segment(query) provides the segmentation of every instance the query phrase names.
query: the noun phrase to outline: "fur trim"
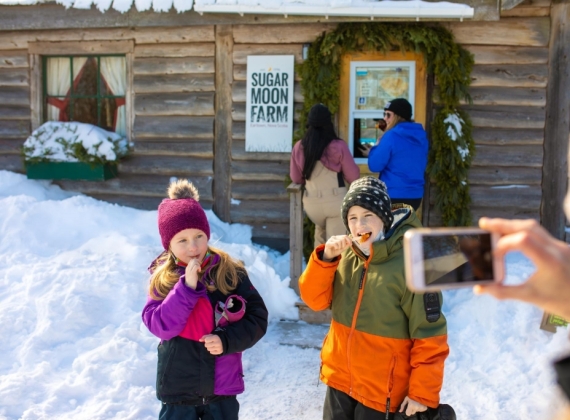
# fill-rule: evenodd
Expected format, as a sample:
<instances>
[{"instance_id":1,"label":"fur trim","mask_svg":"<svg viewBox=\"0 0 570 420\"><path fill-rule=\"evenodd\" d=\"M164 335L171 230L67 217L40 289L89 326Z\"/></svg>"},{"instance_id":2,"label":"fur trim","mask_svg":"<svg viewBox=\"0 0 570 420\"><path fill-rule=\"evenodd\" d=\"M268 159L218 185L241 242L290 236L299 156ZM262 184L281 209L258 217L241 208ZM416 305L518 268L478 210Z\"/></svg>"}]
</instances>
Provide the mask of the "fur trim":
<instances>
[{"instance_id":1,"label":"fur trim","mask_svg":"<svg viewBox=\"0 0 570 420\"><path fill-rule=\"evenodd\" d=\"M180 179L171 183L168 188L167 192L170 199L182 199L191 198L195 200L195 201L199 201L199 194L197 189L192 183L185 179Z\"/></svg>"}]
</instances>

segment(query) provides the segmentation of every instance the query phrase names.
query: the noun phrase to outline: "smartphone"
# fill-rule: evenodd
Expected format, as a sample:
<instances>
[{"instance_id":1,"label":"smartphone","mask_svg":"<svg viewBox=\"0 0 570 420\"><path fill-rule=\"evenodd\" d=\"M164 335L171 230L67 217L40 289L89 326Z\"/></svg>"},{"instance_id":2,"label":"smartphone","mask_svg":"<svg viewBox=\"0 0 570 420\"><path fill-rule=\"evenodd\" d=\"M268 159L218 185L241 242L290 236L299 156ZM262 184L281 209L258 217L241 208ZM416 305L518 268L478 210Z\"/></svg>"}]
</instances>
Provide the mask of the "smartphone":
<instances>
[{"instance_id":1,"label":"smartphone","mask_svg":"<svg viewBox=\"0 0 570 420\"><path fill-rule=\"evenodd\" d=\"M416 292L433 291L463 287L471 287L478 284L486 284L501 280L504 275L504 264L502 259L494 257L493 252L499 235L478 228L464 227L454 228L420 228L408 230L404 236L404 251L406 282L409 289Z\"/></svg>"}]
</instances>

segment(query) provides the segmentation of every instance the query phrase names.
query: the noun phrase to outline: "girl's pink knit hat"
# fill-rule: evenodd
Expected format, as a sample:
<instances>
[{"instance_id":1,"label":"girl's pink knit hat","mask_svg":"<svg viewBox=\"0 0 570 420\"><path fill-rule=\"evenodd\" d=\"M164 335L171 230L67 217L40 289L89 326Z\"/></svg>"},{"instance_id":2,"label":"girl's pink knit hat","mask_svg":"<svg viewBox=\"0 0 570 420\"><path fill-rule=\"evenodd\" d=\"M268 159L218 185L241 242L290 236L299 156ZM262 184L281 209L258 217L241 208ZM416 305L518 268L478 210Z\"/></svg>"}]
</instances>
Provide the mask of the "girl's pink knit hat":
<instances>
[{"instance_id":1,"label":"girl's pink knit hat","mask_svg":"<svg viewBox=\"0 0 570 420\"><path fill-rule=\"evenodd\" d=\"M205 233L208 239L210 239L210 227L205 212L198 202L199 198L198 191L193 184L186 180L178 180L171 183L168 189L168 194L169 198L163 200L158 208L158 224L159 232L164 249L168 251L170 242L175 235L183 230L192 228L201 230Z\"/></svg>"}]
</instances>

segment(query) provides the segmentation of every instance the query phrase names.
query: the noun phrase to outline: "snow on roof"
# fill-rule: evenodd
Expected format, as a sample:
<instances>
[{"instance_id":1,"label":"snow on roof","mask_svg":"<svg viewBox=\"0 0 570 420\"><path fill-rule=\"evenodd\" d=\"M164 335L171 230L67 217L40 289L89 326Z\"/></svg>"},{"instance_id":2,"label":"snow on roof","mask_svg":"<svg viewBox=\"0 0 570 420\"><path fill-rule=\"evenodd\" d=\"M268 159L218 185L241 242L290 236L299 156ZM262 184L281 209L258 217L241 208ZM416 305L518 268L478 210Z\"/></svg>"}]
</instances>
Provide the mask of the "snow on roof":
<instances>
[{"instance_id":1,"label":"snow on roof","mask_svg":"<svg viewBox=\"0 0 570 420\"><path fill-rule=\"evenodd\" d=\"M102 12L112 8L120 12L127 12L134 5L138 11L152 10L156 12L166 12L173 8L180 13L193 10L201 14L208 13L267 14L322 16L368 17L372 19L379 17L452 18L472 18L475 10L468 5L445 2L430 2L419 0L195 0L130 0L56 0L57 3L69 8L89 9L93 4ZM29 5L48 2L44 0L0 0L0 4L7 5Z\"/></svg>"}]
</instances>

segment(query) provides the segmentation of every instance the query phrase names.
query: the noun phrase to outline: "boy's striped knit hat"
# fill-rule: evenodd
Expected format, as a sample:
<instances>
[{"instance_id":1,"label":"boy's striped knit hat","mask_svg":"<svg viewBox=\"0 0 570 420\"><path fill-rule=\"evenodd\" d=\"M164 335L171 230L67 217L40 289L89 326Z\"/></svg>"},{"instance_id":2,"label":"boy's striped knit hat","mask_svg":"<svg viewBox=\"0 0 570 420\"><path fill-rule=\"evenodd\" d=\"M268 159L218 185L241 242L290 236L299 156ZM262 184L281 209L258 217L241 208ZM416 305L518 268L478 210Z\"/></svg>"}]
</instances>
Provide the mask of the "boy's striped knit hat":
<instances>
[{"instance_id":1,"label":"boy's striped knit hat","mask_svg":"<svg viewBox=\"0 0 570 420\"><path fill-rule=\"evenodd\" d=\"M171 183L168 189L168 194L169 198L163 200L158 208L158 227L164 249L168 250L172 238L178 233L183 230L191 228L198 229L204 232L209 240L210 236L210 227L205 213L198 201L199 197L198 191L193 184L186 180L178 180Z\"/></svg>"},{"instance_id":2,"label":"boy's striped knit hat","mask_svg":"<svg viewBox=\"0 0 570 420\"><path fill-rule=\"evenodd\" d=\"M374 213L383 221L384 227L386 233L392 225L394 219L391 210L391 200L387 192L387 188L384 182L371 176L367 176L356 180L351 184L349 189L343 200L341 211L342 218L347 230L350 230L348 224L347 215L350 208L354 206L360 206Z\"/></svg>"}]
</instances>

